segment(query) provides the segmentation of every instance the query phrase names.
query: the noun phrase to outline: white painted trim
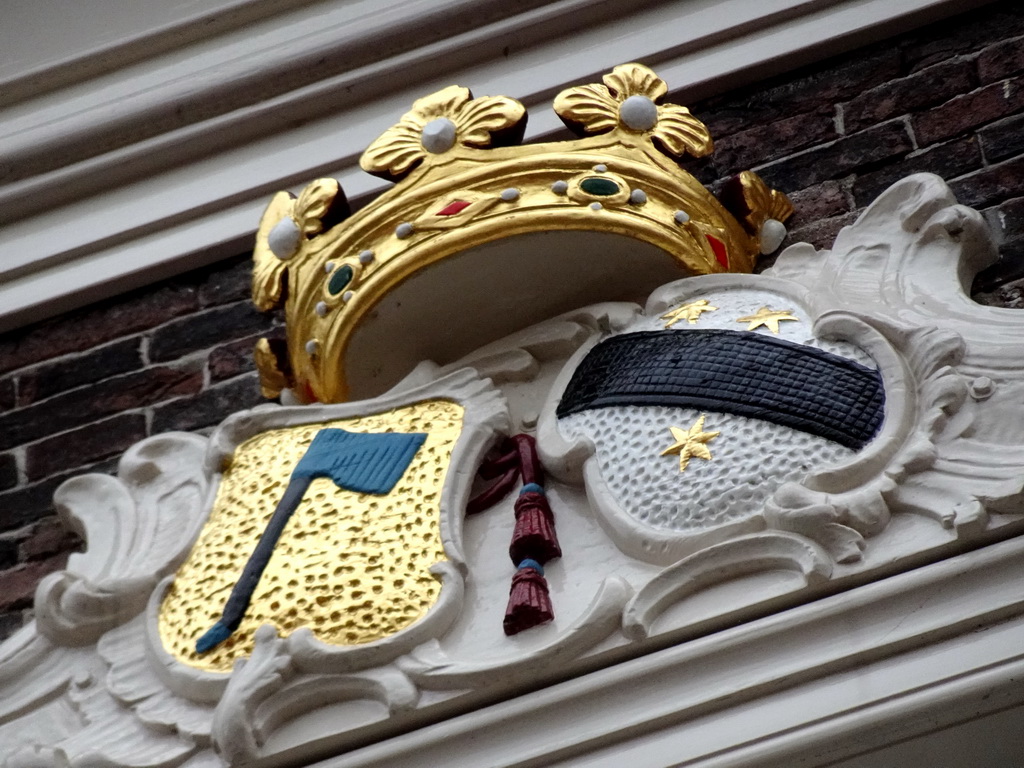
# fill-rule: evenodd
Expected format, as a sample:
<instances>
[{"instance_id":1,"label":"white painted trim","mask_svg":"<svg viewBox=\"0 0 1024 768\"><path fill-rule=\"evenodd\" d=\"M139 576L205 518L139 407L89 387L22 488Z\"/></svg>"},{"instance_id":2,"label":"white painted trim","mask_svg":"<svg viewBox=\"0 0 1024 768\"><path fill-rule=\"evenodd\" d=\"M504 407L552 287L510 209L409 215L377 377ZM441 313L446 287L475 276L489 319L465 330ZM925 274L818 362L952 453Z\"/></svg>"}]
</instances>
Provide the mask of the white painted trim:
<instances>
[{"instance_id":1,"label":"white painted trim","mask_svg":"<svg viewBox=\"0 0 1024 768\"><path fill-rule=\"evenodd\" d=\"M1024 554L1024 541L1017 538L614 666L318 763L319 768L514 765L628 765L634 768L674 765L726 768L828 764L1024 704L1024 691L1018 682L1024 669L1024 606L1018 582Z\"/></svg>"},{"instance_id":2,"label":"white painted trim","mask_svg":"<svg viewBox=\"0 0 1024 768\"><path fill-rule=\"evenodd\" d=\"M6 51L0 63L0 107L41 95L55 89L84 81L199 41L227 33L316 0L207 0L200 2L168 4L159 0L134 0L129 6L120 0L90 0L89 8L80 14L68 14L64 0L36 0L12 8L8 5L0 33L0 48ZM35 30L29 36L20 22L29 16L39 20L60 19L60 23L47 23L44 30ZM84 29L81 23L83 17L89 17Z\"/></svg>"},{"instance_id":3,"label":"white painted trim","mask_svg":"<svg viewBox=\"0 0 1024 768\"><path fill-rule=\"evenodd\" d=\"M533 109L528 137L544 136L560 126L547 105L555 93L573 83L588 82L622 61L643 60L691 99L844 50L881 33L888 34L965 9L963 0L671 0L659 3L598 0L555 0L514 14L504 0L327 0L319 3L280 3L276 15L252 14L249 25L228 24L214 36L185 36L169 51L166 35L153 56L138 59L141 42L81 59L78 64L99 74L77 83L66 72L37 72L41 96L7 105L0 113L0 178L17 178L0 189L0 332L245 250L267 199L278 188L296 188L320 174L338 177L350 197L363 198L381 189L381 182L358 171L358 154L418 97L454 81L471 86L477 93L514 95ZM125 65L107 73L95 61L104 55L121 56ZM335 61L328 76L318 77L317 61ZM30 91L25 78L18 81L19 94Z\"/></svg>"}]
</instances>

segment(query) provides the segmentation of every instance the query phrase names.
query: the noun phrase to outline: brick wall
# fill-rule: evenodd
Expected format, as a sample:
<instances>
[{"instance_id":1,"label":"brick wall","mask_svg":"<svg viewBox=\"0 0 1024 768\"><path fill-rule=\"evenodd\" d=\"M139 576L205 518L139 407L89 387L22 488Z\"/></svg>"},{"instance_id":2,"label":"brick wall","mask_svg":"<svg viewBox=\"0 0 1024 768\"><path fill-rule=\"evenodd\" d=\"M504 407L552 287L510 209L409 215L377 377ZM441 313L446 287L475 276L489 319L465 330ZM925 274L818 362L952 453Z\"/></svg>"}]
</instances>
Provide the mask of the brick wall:
<instances>
[{"instance_id":1,"label":"brick wall","mask_svg":"<svg viewBox=\"0 0 1024 768\"><path fill-rule=\"evenodd\" d=\"M692 112L707 124L715 140L715 155L690 169L708 185L746 168L753 168L771 185L788 193L797 210L785 245L802 240L827 248L840 229L856 220L857 214L897 179L925 170L947 179L960 202L982 211L1001 242L1001 262L980 275L974 286L976 300L1024 308L1020 279L1024 277L1024 90L1024 6L1010 0L1003 1L757 85L690 105Z\"/></svg>"},{"instance_id":2,"label":"brick wall","mask_svg":"<svg viewBox=\"0 0 1024 768\"><path fill-rule=\"evenodd\" d=\"M64 566L69 552L81 545L76 537L63 531L54 516L52 494L66 478L85 472L114 472L121 452L143 437L170 430L201 430L210 428L231 412L261 402L251 352L259 335L282 335L281 317L258 313L250 302L250 261L245 256L0 336L0 637L7 636L21 624L39 578Z\"/></svg>"},{"instance_id":3,"label":"brick wall","mask_svg":"<svg viewBox=\"0 0 1024 768\"><path fill-rule=\"evenodd\" d=\"M976 298L984 302L1024 308L1024 10L1013 0L1006 1L754 86L688 106L707 124L717 142L714 157L691 165L691 170L710 186L737 171L753 167L772 185L789 193L797 208L789 241L805 240L826 248L840 229L892 182L916 171L930 171L948 179L961 202L982 210L1002 241L1002 260L975 281ZM113 472L119 453L145 436L167 430L207 430L231 412L260 402L250 351L258 335L281 335L281 317L257 313L249 302L249 263L245 256L0 337L0 638L12 633L28 615L35 586L43 576L62 567L79 542L58 525L51 504L53 490L68 477L88 471Z\"/></svg>"}]
</instances>

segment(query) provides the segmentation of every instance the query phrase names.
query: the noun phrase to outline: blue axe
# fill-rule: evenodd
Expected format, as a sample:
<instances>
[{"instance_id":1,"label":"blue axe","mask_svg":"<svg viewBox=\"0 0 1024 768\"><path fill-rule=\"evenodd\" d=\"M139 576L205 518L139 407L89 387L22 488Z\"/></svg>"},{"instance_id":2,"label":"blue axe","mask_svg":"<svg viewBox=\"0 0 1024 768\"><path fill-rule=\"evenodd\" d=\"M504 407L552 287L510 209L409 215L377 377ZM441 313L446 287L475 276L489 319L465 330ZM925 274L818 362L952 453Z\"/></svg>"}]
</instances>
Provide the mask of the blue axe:
<instances>
[{"instance_id":1,"label":"blue axe","mask_svg":"<svg viewBox=\"0 0 1024 768\"><path fill-rule=\"evenodd\" d=\"M390 492L404 473L427 436L423 433L353 433L342 429L326 428L319 431L293 471L285 491L224 607L221 618L196 641L196 652L205 653L224 641L237 629L245 615L257 586L285 527L314 478L329 477L339 488L356 492L384 495Z\"/></svg>"}]
</instances>

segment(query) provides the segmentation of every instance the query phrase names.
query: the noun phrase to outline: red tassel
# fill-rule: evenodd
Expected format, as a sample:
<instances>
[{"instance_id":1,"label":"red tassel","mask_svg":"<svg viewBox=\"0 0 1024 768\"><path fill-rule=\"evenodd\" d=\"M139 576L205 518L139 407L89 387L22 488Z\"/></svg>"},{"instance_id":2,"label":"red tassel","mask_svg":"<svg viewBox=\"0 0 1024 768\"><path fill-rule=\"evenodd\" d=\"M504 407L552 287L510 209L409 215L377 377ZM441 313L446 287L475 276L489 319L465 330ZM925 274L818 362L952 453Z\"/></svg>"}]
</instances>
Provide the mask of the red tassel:
<instances>
[{"instance_id":1,"label":"red tassel","mask_svg":"<svg viewBox=\"0 0 1024 768\"><path fill-rule=\"evenodd\" d=\"M534 483L544 485L544 472L537 453L535 439L527 434L518 434L512 437L519 455L519 462L523 485Z\"/></svg>"},{"instance_id":2,"label":"red tassel","mask_svg":"<svg viewBox=\"0 0 1024 768\"><path fill-rule=\"evenodd\" d=\"M518 570L513 576L509 601L503 623L504 633L509 636L552 620L553 610L546 581L543 575L535 569L528 567Z\"/></svg>"},{"instance_id":3,"label":"red tassel","mask_svg":"<svg viewBox=\"0 0 1024 768\"><path fill-rule=\"evenodd\" d=\"M513 563L518 564L528 557L542 564L550 560L561 556L560 546L555 533L553 515L545 495L538 492L525 492L520 495L515 503L516 522L509 551Z\"/></svg>"},{"instance_id":4,"label":"red tassel","mask_svg":"<svg viewBox=\"0 0 1024 768\"><path fill-rule=\"evenodd\" d=\"M518 470L519 453L516 447L510 440L506 440L501 446L502 454L495 451L488 455L478 470L479 476L485 480L492 480L502 475L512 468Z\"/></svg>"},{"instance_id":5,"label":"red tassel","mask_svg":"<svg viewBox=\"0 0 1024 768\"><path fill-rule=\"evenodd\" d=\"M491 507L507 495L516 483L518 474L518 468L514 467L509 470L490 486L471 499L467 504L466 514L470 515L479 513Z\"/></svg>"}]
</instances>

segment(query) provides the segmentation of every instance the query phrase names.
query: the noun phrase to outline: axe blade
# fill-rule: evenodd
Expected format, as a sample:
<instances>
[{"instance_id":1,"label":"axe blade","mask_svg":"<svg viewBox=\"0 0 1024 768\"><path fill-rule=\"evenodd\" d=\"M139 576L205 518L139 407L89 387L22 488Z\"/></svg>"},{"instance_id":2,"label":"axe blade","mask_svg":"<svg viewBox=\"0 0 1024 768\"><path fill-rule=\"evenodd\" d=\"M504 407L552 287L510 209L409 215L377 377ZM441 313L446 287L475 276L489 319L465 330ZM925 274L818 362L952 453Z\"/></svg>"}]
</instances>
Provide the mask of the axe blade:
<instances>
[{"instance_id":1,"label":"axe blade","mask_svg":"<svg viewBox=\"0 0 1024 768\"><path fill-rule=\"evenodd\" d=\"M292 473L292 479L327 477L344 490L381 495L389 493L404 473L412 459L427 437L426 433L355 433L335 428L325 428L318 432Z\"/></svg>"}]
</instances>

